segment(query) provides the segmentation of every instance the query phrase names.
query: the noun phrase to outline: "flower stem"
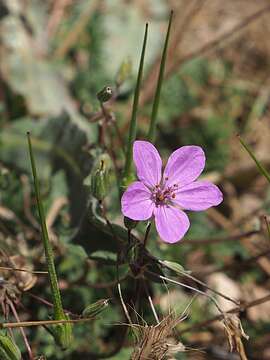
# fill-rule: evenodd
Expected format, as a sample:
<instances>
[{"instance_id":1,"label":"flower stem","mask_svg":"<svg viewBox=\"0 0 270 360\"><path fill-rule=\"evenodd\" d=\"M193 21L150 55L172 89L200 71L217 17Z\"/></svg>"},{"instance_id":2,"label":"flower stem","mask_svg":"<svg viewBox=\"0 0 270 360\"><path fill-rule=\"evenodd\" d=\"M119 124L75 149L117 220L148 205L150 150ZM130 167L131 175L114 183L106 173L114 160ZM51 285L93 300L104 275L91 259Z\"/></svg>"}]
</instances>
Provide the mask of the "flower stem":
<instances>
[{"instance_id":1,"label":"flower stem","mask_svg":"<svg viewBox=\"0 0 270 360\"><path fill-rule=\"evenodd\" d=\"M23 327L21 327L19 328L23 338L24 343L28 353L29 357L30 360L34 360L34 355L33 355L31 347L29 343L26 335L24 331ZM18 317L17 311L12 301L10 300L8 300L9 307L10 307L13 314L17 322L20 322L19 315Z\"/></svg>"},{"instance_id":2,"label":"flower stem","mask_svg":"<svg viewBox=\"0 0 270 360\"><path fill-rule=\"evenodd\" d=\"M145 249L149 235L151 228L151 222L149 222L147 226L144 239L143 246Z\"/></svg>"},{"instance_id":3,"label":"flower stem","mask_svg":"<svg viewBox=\"0 0 270 360\"><path fill-rule=\"evenodd\" d=\"M148 25L146 22L144 37L142 50L140 60L139 68L137 78L136 86L134 96L132 112L129 130L129 135L127 147L126 158L125 166L123 176L123 186L127 185L127 183L132 174L131 175L132 155L132 149L133 143L136 139L137 125L137 115L140 89L142 80L145 52L147 40L148 30Z\"/></svg>"},{"instance_id":4,"label":"flower stem","mask_svg":"<svg viewBox=\"0 0 270 360\"><path fill-rule=\"evenodd\" d=\"M33 153L31 139L30 134L28 131L27 134L28 142L30 158L34 183L35 192L41 228L43 244L45 252L46 260L49 276L50 284L52 293L54 308L54 319L60 319L65 317L63 309L62 304L61 296L58 284L57 276L54 263L54 259L53 252L49 239L45 218L44 210L41 198L38 180L36 168L35 161Z\"/></svg>"},{"instance_id":5,"label":"flower stem","mask_svg":"<svg viewBox=\"0 0 270 360\"><path fill-rule=\"evenodd\" d=\"M168 26L167 32L163 49L160 66L158 80L153 104L151 116L151 120L147 137L150 142L154 142L155 138L155 134L157 118L159 103L161 90L164 74L165 65L166 61L167 51L169 39L171 27L173 15L173 11L171 11Z\"/></svg>"}]
</instances>

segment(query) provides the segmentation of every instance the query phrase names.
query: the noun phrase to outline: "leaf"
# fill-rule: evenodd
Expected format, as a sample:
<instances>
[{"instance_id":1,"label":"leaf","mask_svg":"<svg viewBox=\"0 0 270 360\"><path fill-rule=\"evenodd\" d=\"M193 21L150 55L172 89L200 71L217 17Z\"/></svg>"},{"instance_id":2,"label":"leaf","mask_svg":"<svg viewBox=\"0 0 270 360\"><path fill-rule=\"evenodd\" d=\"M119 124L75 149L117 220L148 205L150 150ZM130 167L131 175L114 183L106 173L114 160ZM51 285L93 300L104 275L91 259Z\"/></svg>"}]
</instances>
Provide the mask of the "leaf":
<instances>
[{"instance_id":1,"label":"leaf","mask_svg":"<svg viewBox=\"0 0 270 360\"><path fill-rule=\"evenodd\" d=\"M59 319L60 316L64 314L63 311L61 297L57 277L54 261L54 256L52 246L50 242L48 232L45 215L43 204L41 198L39 182L35 162L35 160L29 131L27 134L29 151L32 173L33 178L34 182L34 187L37 206L39 217L41 231L43 244L48 272L49 276L52 295L54 308L55 319Z\"/></svg>"},{"instance_id":2,"label":"leaf","mask_svg":"<svg viewBox=\"0 0 270 360\"><path fill-rule=\"evenodd\" d=\"M192 92L186 80L181 77L179 73L176 73L170 77L170 78L163 82L162 97L160 98L159 107L158 121L162 124L167 125L167 119L175 118L188 111L198 105L198 98Z\"/></svg>"},{"instance_id":3,"label":"leaf","mask_svg":"<svg viewBox=\"0 0 270 360\"><path fill-rule=\"evenodd\" d=\"M112 74L116 73L118 68L124 59L128 56L132 59L133 64L136 64L139 60L140 55L138 50L141 45L141 39L138 35L138 30L143 28L145 21L145 17L139 6L132 6L125 2L121 2L121 11L119 11L119 6L116 1L109 1L107 4L107 11L105 15L104 30L106 37L104 40L104 45L105 53L103 57L104 59L104 66L107 70L107 72ZM153 15L151 18L151 31L149 34L149 43L146 60L146 65L151 65L160 51L161 43L163 41L161 32L160 31L160 19L165 18L168 12L168 7L163 0L155 0L155 6L152 7ZM136 75L137 70L134 66L134 75Z\"/></svg>"},{"instance_id":4,"label":"leaf","mask_svg":"<svg viewBox=\"0 0 270 360\"><path fill-rule=\"evenodd\" d=\"M9 1L4 1L9 11L8 15L2 18L0 36L1 52L0 65L2 77L15 94L21 95L24 99L30 114L37 116L58 116L64 111L79 118L79 115L69 94L68 86L62 74L63 70L63 65L60 66L47 59L49 58L46 53L48 46L44 32L44 28L46 21L46 10L40 1L38 6L31 2L24 6L15 0L16 5L12 5Z\"/></svg>"},{"instance_id":5,"label":"leaf","mask_svg":"<svg viewBox=\"0 0 270 360\"><path fill-rule=\"evenodd\" d=\"M82 149L88 145L89 138L86 132L68 114L64 114L60 117L56 118L44 119L40 122L25 118L14 122L0 133L0 141L1 147L0 158L3 162L14 166L18 171L29 172L27 147L26 138L26 132L31 130L32 138L32 143L35 153L40 180L51 180L52 173L60 170L64 171L67 184L71 210L71 222L72 226L77 226L87 206L87 191L83 184L83 178L90 172L93 162L92 156Z\"/></svg>"},{"instance_id":6,"label":"leaf","mask_svg":"<svg viewBox=\"0 0 270 360\"><path fill-rule=\"evenodd\" d=\"M50 175L48 156L55 158L60 158L62 162L72 169L73 172L80 174L81 171L78 162L79 155L74 150L81 150L81 147L87 144L87 137L85 133L78 128L76 124L72 123L71 118L66 115L56 119L45 119L41 122L37 122L28 118L21 119L14 122L0 133L0 143L2 147L0 156L1 160L16 166L16 168L27 172L29 171L27 153L26 132L31 130L32 136L33 147L37 156L37 163L40 165L41 171L40 177L45 177Z\"/></svg>"},{"instance_id":7,"label":"leaf","mask_svg":"<svg viewBox=\"0 0 270 360\"><path fill-rule=\"evenodd\" d=\"M80 226L77 230L72 239L72 242L82 246L87 254L89 256L98 251L103 251L112 253L117 254L118 250L124 248L127 244L128 238L128 234L127 229L119 225L111 223L111 227L107 225L104 219L97 213L98 205L97 200L91 197L89 200L88 208L85 213L82 219ZM121 263L126 262L128 259L122 259Z\"/></svg>"}]
</instances>

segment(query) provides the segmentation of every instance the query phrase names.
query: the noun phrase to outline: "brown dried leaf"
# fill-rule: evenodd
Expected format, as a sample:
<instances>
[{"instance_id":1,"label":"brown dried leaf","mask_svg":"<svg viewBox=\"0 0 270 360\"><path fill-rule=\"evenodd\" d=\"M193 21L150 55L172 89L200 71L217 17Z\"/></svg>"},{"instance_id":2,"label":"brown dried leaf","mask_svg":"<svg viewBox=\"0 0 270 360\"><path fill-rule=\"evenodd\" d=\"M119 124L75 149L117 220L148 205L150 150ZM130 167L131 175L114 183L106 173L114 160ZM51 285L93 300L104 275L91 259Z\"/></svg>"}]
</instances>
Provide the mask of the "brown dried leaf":
<instances>
[{"instance_id":1,"label":"brown dried leaf","mask_svg":"<svg viewBox=\"0 0 270 360\"><path fill-rule=\"evenodd\" d=\"M244 332L242 325L238 316L234 314L229 314L231 315L226 315L223 321L223 324L227 335L230 348L230 352L237 351L241 359L242 360L248 360L248 359L245 352L244 346L241 339L243 337L248 340L249 336Z\"/></svg>"},{"instance_id":2,"label":"brown dried leaf","mask_svg":"<svg viewBox=\"0 0 270 360\"><path fill-rule=\"evenodd\" d=\"M4 261L2 262L2 266L7 266L7 268L22 269L29 270L29 272L19 271L1 270L1 275L2 273L3 278L11 284L15 286L21 291L27 291L32 288L35 284L37 280L37 277L33 274L31 272L31 266L26 262L25 258L19 255L15 255L8 258L8 262Z\"/></svg>"}]
</instances>

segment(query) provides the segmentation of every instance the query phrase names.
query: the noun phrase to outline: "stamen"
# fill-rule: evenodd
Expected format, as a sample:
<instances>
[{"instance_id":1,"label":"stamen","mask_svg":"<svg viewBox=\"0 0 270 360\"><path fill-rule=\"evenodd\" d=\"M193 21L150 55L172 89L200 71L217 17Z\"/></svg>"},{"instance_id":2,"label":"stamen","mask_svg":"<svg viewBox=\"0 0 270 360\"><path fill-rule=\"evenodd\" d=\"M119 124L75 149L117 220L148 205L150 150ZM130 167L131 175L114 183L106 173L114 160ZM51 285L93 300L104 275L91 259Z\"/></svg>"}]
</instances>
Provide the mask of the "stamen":
<instances>
[{"instance_id":1,"label":"stamen","mask_svg":"<svg viewBox=\"0 0 270 360\"><path fill-rule=\"evenodd\" d=\"M158 197L159 202L160 201L164 201L165 197L164 195L166 194L160 194Z\"/></svg>"}]
</instances>

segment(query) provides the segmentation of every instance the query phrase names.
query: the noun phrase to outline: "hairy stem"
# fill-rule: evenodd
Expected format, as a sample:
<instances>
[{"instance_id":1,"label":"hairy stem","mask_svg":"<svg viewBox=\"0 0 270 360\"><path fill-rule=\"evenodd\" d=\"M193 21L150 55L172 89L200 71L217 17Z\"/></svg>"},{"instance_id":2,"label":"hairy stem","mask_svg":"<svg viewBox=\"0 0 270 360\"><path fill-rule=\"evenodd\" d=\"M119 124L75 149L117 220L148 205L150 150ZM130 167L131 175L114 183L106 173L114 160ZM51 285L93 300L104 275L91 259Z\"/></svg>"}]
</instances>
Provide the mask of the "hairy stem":
<instances>
[{"instance_id":1,"label":"hairy stem","mask_svg":"<svg viewBox=\"0 0 270 360\"><path fill-rule=\"evenodd\" d=\"M43 244L45 252L46 260L49 276L50 284L52 293L54 308L54 315L55 319L59 319L64 318L64 312L63 310L61 296L58 284L57 276L54 261L53 251L49 239L45 218L44 208L42 203L37 174L34 156L33 153L31 139L29 131L27 134L29 150L31 164L34 183L35 192L41 228Z\"/></svg>"}]
</instances>

